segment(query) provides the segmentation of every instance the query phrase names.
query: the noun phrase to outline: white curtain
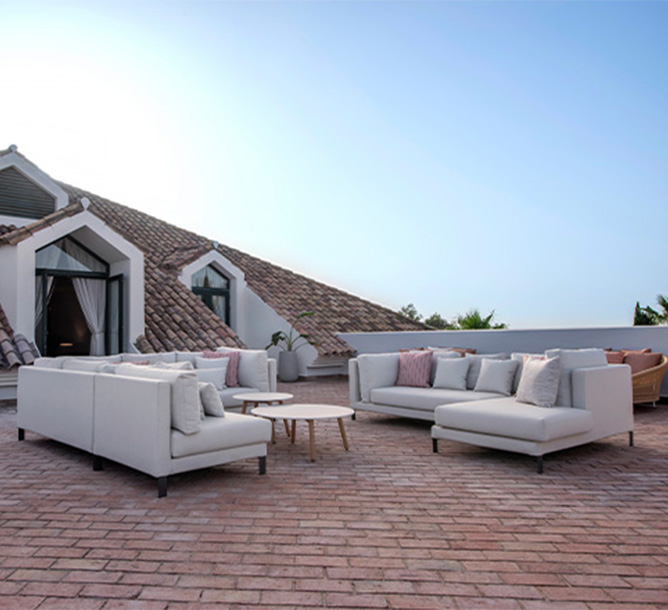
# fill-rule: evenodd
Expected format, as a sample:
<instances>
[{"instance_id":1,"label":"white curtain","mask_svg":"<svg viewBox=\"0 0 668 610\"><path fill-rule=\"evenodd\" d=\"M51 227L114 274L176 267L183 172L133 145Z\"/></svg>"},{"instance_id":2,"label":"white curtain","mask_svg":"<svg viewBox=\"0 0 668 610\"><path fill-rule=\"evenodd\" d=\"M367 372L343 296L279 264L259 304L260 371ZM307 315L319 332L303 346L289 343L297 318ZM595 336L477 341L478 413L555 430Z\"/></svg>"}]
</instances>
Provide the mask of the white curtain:
<instances>
[{"instance_id":1,"label":"white curtain","mask_svg":"<svg viewBox=\"0 0 668 610\"><path fill-rule=\"evenodd\" d=\"M35 328L37 328L41 322L43 318L52 293L54 280L53 276L46 276L46 303L44 303L42 288L42 281L44 276L39 275L36 276L35 289Z\"/></svg>"},{"instance_id":2,"label":"white curtain","mask_svg":"<svg viewBox=\"0 0 668 610\"><path fill-rule=\"evenodd\" d=\"M105 355L105 317L106 295L106 280L75 277L72 279L75 291L86 320L89 329L91 333L91 338L90 355L95 356Z\"/></svg>"}]
</instances>

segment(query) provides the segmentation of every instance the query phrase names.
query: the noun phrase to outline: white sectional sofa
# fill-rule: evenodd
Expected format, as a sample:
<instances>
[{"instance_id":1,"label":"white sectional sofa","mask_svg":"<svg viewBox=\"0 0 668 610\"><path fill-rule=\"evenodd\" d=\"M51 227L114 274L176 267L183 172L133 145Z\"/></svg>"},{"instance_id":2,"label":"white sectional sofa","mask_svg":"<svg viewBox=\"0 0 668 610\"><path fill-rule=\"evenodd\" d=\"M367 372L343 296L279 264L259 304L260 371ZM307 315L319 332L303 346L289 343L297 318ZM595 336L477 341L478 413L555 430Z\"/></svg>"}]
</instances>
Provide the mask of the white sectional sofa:
<instances>
[{"instance_id":1,"label":"white sectional sofa","mask_svg":"<svg viewBox=\"0 0 668 610\"><path fill-rule=\"evenodd\" d=\"M239 380L245 386L220 389L221 405L216 417L202 412L199 381L194 370L163 370L137 366L138 377L112 372L118 361L145 360L147 355L130 354L101 359L85 358L40 359L32 366L22 366L19 371L17 418L19 440L23 440L28 430L91 453L95 469L101 469L104 458L126 465L157 478L159 497L166 495L168 475L228 463L237 460L258 457L260 474L266 471L267 443L271 441L271 423L267 420L230 412L228 408L239 403L230 397L237 393L274 390L276 386L275 361L266 358L266 352L240 350ZM169 363L188 361L198 355L187 353L149 355L155 360L163 358ZM120 370L128 364L118 364Z\"/></svg>"},{"instance_id":2,"label":"white sectional sofa","mask_svg":"<svg viewBox=\"0 0 668 610\"><path fill-rule=\"evenodd\" d=\"M633 411L630 367L623 365L608 365L602 350L547 350L545 358L559 358L561 368L554 407L547 407L519 402L514 394L521 383L524 354L512 354L519 363L508 396L492 392L399 386L395 386L399 368L399 354L362 355L350 362L350 384L351 404L352 408L434 421L431 431L433 451L438 452L438 440L449 440L526 454L537 458L538 471L543 472L543 455L621 433L629 433L629 444L633 445Z\"/></svg>"}]
</instances>

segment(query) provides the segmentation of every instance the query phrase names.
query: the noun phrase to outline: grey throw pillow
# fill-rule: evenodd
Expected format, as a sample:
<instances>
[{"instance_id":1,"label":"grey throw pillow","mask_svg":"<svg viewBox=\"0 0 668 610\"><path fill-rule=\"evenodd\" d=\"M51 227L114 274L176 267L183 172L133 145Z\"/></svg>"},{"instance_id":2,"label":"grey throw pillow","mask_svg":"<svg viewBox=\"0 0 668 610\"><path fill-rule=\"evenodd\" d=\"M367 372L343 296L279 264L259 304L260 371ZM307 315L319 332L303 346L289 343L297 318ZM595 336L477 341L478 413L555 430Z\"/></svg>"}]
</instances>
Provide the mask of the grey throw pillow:
<instances>
[{"instance_id":1,"label":"grey throw pillow","mask_svg":"<svg viewBox=\"0 0 668 610\"><path fill-rule=\"evenodd\" d=\"M213 383L203 382L198 383L201 403L205 414L209 416L218 417L224 417L225 414L222 400L218 391Z\"/></svg>"},{"instance_id":2,"label":"grey throw pillow","mask_svg":"<svg viewBox=\"0 0 668 610\"><path fill-rule=\"evenodd\" d=\"M458 357L451 358L438 358L436 367L433 385L434 388L439 388L461 390L466 390L467 376L470 364L469 359Z\"/></svg>"},{"instance_id":3,"label":"grey throw pillow","mask_svg":"<svg viewBox=\"0 0 668 610\"><path fill-rule=\"evenodd\" d=\"M561 372L561 365L558 357L546 359L529 358L525 361L516 397L517 401L544 407L553 407L556 402Z\"/></svg>"},{"instance_id":4,"label":"grey throw pillow","mask_svg":"<svg viewBox=\"0 0 668 610\"><path fill-rule=\"evenodd\" d=\"M515 360L501 360L483 359L479 376L474 389L480 392L492 392L508 396L512 394L512 386L519 363Z\"/></svg>"}]
</instances>

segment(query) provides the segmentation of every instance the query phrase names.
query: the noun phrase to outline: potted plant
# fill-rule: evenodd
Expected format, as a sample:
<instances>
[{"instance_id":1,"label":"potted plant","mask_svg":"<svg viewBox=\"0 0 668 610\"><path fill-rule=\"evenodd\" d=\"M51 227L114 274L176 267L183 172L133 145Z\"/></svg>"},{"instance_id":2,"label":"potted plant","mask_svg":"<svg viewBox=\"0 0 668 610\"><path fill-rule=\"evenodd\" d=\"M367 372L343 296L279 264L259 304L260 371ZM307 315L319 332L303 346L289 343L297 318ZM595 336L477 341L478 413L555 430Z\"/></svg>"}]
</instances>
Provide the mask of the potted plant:
<instances>
[{"instance_id":1,"label":"potted plant","mask_svg":"<svg viewBox=\"0 0 668 610\"><path fill-rule=\"evenodd\" d=\"M294 325L300 319L314 315L315 311L301 312L295 319L291 325L288 333L281 330L274 332L271 337L271 342L264 348L278 347L282 350L278 356L278 376L281 381L285 382L296 381L299 376L299 367L297 354L297 350L306 345L314 345L318 344L309 335L297 331Z\"/></svg>"}]
</instances>

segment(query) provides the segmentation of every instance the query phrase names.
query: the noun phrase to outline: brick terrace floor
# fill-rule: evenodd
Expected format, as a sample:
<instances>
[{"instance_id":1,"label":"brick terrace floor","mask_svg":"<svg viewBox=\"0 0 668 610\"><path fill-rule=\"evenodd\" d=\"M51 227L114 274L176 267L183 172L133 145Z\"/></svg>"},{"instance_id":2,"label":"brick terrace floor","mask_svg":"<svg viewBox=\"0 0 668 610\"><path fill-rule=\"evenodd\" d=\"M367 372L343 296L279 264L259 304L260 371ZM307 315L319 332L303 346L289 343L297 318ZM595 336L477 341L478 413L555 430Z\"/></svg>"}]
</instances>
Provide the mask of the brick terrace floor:
<instances>
[{"instance_id":1,"label":"brick terrace floor","mask_svg":"<svg viewBox=\"0 0 668 610\"><path fill-rule=\"evenodd\" d=\"M544 476L537 475L531 458L442 441L439 455L432 454L428 423L364 413L346 424L352 451L344 453L336 422L317 422L318 462L308 463L307 430L298 428L297 444L291 445L278 425L278 444L269 447L268 475L258 476L256 460L170 477L168 498L158 499L154 480L119 465L107 464L103 472L93 472L89 455L27 432L25 443L16 442L14 406L0 407L0 608L97 609L276 608L509 609L550 609L668 608L668 406L636 409L636 447L628 448L625 434L547 457ZM299 400L348 404L345 379L281 385Z\"/></svg>"}]
</instances>

